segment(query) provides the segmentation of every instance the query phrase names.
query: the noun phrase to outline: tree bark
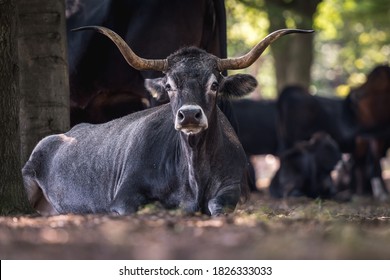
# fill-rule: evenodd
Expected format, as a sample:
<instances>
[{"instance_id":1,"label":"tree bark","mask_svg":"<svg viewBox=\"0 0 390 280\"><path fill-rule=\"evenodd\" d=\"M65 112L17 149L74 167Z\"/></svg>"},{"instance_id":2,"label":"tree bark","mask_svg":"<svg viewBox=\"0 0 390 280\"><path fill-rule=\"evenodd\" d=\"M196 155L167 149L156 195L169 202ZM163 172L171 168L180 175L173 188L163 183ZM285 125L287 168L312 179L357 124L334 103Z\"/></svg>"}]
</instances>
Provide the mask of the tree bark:
<instances>
[{"instance_id":1,"label":"tree bark","mask_svg":"<svg viewBox=\"0 0 390 280\"><path fill-rule=\"evenodd\" d=\"M14 0L0 0L0 128L0 215L5 215L21 213L27 213L32 211L26 197L23 187L20 165L20 144L19 121L19 100L18 79L17 54L17 41L16 37L17 31L17 15Z\"/></svg>"},{"instance_id":2,"label":"tree bark","mask_svg":"<svg viewBox=\"0 0 390 280\"><path fill-rule=\"evenodd\" d=\"M314 35L305 34L297 34L287 36L278 40L271 45L271 50L274 59L278 94L287 85L291 84L300 85L305 87L309 87L311 80L311 67L313 60L313 45ZM270 23L270 31L286 28L286 20L283 13L288 10L295 14L299 19L297 28L304 29L311 29L313 24L313 16L317 7L321 0L306 1L304 0L286 1L280 0L265 0L266 8L268 12Z\"/></svg>"},{"instance_id":3,"label":"tree bark","mask_svg":"<svg viewBox=\"0 0 390 280\"><path fill-rule=\"evenodd\" d=\"M19 17L19 29L18 43L20 74L21 108L20 114L21 126L22 163L26 162L37 142L47 135L64 132L69 129L69 87L67 67L66 44L66 34L65 1L61 0L16 0Z\"/></svg>"}]
</instances>

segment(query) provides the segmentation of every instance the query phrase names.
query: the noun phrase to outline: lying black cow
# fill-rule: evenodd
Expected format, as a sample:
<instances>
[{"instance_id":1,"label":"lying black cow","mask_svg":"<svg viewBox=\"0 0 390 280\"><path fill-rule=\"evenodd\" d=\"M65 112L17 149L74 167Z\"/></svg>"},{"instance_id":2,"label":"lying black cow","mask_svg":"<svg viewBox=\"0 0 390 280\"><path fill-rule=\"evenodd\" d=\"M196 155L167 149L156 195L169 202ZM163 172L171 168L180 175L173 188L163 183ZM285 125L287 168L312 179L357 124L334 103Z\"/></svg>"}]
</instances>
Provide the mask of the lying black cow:
<instances>
[{"instance_id":1,"label":"lying black cow","mask_svg":"<svg viewBox=\"0 0 390 280\"><path fill-rule=\"evenodd\" d=\"M332 198L336 193L336 188L331 177L331 172L341 158L341 153L336 142L326 133L315 133L309 141L304 141L298 142L290 149L284 152L280 157L280 168L275 174L270 185L270 192L273 197L280 198L284 198L290 196L307 196L313 198Z\"/></svg>"},{"instance_id":2,"label":"lying black cow","mask_svg":"<svg viewBox=\"0 0 390 280\"><path fill-rule=\"evenodd\" d=\"M109 29L101 27L86 27L85 29L97 30L111 39L117 46L129 64L140 70L157 70L165 73L164 86L161 90L167 91L171 103L136 113L99 125L81 124L64 134L50 136L43 139L37 146L23 169L23 177L30 202L41 213L108 213L127 214L136 211L140 206L153 201L159 201L166 207L180 207L189 212L199 211L212 215L227 213L234 209L245 189L244 182L246 162L245 154L235 133L227 119L216 105L218 94L241 96L253 90L258 82L252 76L239 74L225 78L220 74L223 70L245 68L252 64L270 43L285 34L305 31L297 30L279 30L269 35L245 56L235 59L220 59L204 51L194 47L182 49L165 59L157 60L149 60L138 57L118 35Z\"/></svg>"}]
</instances>

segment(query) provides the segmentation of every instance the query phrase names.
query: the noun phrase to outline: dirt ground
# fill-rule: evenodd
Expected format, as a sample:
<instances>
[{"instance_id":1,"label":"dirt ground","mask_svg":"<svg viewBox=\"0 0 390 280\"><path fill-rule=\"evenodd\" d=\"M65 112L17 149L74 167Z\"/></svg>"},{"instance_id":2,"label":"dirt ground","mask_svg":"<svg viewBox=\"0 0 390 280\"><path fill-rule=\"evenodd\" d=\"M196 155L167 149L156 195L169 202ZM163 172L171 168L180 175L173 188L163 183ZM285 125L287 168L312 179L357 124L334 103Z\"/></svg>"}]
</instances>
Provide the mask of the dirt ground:
<instances>
[{"instance_id":1,"label":"dirt ground","mask_svg":"<svg viewBox=\"0 0 390 280\"><path fill-rule=\"evenodd\" d=\"M350 202L344 203L306 199L292 199L285 202L273 200L265 193L253 194L250 201L238 207L234 214L224 217L212 218L202 215L186 216L178 210L164 210L157 204L147 206L134 215L122 217L102 215L64 215L48 217L33 216L9 217L0 217L0 259L390 259L390 203L375 202L368 198L355 198Z\"/></svg>"}]
</instances>

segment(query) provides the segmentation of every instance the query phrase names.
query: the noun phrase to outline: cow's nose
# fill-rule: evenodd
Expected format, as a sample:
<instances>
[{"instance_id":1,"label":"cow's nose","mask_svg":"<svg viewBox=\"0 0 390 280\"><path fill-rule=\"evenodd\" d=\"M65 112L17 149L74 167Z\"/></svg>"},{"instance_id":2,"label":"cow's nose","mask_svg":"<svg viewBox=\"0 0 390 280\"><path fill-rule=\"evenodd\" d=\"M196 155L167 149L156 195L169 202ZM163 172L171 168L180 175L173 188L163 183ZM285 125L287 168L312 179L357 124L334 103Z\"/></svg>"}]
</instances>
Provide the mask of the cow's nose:
<instances>
[{"instance_id":1,"label":"cow's nose","mask_svg":"<svg viewBox=\"0 0 390 280\"><path fill-rule=\"evenodd\" d=\"M177 111L177 118L178 122L181 126L192 125L199 125L202 119L202 112L201 108L193 107L189 107L191 108L183 108Z\"/></svg>"},{"instance_id":2,"label":"cow's nose","mask_svg":"<svg viewBox=\"0 0 390 280\"><path fill-rule=\"evenodd\" d=\"M196 105L184 105L176 112L175 123L175 130L179 130L188 135L194 135L200 133L208 128L208 123L207 118L204 112L200 106Z\"/></svg>"}]
</instances>

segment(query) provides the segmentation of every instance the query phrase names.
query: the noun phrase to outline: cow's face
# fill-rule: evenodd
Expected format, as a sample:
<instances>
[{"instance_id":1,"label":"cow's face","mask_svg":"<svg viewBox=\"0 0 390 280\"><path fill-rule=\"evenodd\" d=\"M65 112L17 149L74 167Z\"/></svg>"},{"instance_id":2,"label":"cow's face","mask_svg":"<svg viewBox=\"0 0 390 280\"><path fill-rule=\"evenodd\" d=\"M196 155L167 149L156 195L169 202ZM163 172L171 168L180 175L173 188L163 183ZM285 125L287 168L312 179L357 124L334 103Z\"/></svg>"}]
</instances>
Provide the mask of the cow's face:
<instances>
[{"instance_id":1,"label":"cow's face","mask_svg":"<svg viewBox=\"0 0 390 280\"><path fill-rule=\"evenodd\" d=\"M175 129L187 135L196 135L208 129L210 122L213 120L217 99L224 96L243 96L254 90L257 84L256 80L252 76L239 74L225 78L217 71L215 58L202 50L189 48L191 49L185 49L185 56L180 52L175 54L168 58L172 64L165 77L150 80L146 79L145 85L152 95L160 99L169 98L174 118L174 125Z\"/></svg>"},{"instance_id":2,"label":"cow's face","mask_svg":"<svg viewBox=\"0 0 390 280\"><path fill-rule=\"evenodd\" d=\"M209 123L212 117L216 102L217 94L219 85L216 73L209 72L199 73L173 71L173 73L167 76L165 88L170 100L171 106L174 116L174 125L175 129L182 132L187 135L195 135L205 130L209 127Z\"/></svg>"}]
</instances>

